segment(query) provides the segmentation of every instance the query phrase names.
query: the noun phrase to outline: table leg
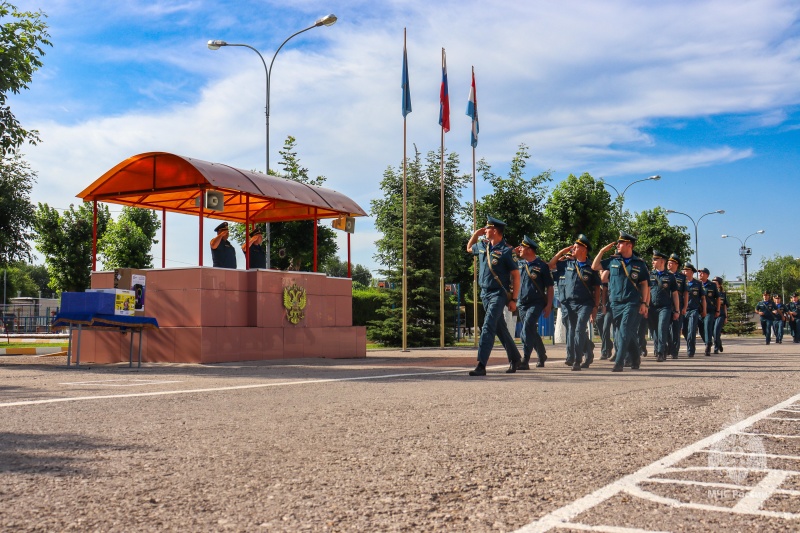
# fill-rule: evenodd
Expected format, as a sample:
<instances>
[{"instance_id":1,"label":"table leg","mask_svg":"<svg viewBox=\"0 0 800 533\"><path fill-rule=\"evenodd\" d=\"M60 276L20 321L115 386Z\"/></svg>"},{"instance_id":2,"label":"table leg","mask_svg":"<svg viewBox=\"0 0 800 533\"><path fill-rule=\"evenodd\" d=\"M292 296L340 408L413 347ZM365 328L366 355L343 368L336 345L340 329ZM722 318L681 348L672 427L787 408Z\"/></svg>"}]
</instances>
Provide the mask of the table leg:
<instances>
[{"instance_id":1,"label":"table leg","mask_svg":"<svg viewBox=\"0 0 800 533\"><path fill-rule=\"evenodd\" d=\"M68 340L67 363L67 367L71 366L72 344L72 336L73 326L70 322L68 329Z\"/></svg>"},{"instance_id":2,"label":"table leg","mask_svg":"<svg viewBox=\"0 0 800 533\"><path fill-rule=\"evenodd\" d=\"M80 366L80 358L81 344L81 340L82 324L79 323L78 326L77 348L76 351L76 366Z\"/></svg>"},{"instance_id":3,"label":"table leg","mask_svg":"<svg viewBox=\"0 0 800 533\"><path fill-rule=\"evenodd\" d=\"M131 328L130 333L129 354L129 368L133 367L132 366L133 343L134 332Z\"/></svg>"}]
</instances>

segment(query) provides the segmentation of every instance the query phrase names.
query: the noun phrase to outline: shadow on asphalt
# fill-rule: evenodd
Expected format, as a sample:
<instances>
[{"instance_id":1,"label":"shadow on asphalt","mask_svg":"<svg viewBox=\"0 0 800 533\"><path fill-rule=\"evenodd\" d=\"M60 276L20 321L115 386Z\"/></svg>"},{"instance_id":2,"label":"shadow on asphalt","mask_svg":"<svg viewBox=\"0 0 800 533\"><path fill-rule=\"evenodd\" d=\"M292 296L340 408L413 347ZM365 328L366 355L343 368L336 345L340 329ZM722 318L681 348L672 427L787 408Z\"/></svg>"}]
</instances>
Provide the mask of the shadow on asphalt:
<instances>
[{"instance_id":1,"label":"shadow on asphalt","mask_svg":"<svg viewBox=\"0 0 800 533\"><path fill-rule=\"evenodd\" d=\"M97 437L88 438L77 434L62 434L58 435L0 432L0 474L27 474L57 476L72 475L90 472L89 461L75 458L79 451L83 455L86 450L131 450L131 447L115 445L99 441Z\"/></svg>"}]
</instances>

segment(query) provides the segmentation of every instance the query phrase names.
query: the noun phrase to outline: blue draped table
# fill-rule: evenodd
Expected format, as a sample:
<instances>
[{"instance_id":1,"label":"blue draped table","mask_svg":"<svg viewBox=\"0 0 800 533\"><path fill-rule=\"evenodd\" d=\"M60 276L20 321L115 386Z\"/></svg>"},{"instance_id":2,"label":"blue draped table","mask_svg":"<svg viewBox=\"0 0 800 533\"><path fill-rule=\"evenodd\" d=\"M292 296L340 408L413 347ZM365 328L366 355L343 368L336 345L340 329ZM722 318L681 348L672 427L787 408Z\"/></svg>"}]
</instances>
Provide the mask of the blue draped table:
<instances>
[{"instance_id":1,"label":"blue draped table","mask_svg":"<svg viewBox=\"0 0 800 533\"><path fill-rule=\"evenodd\" d=\"M159 327L156 319L152 317L138 316L128 316L92 313L86 312L61 312L54 317L52 327L69 327L67 367L71 365L72 345L72 331L77 328L78 332L76 351L76 366L80 366L80 352L81 332L83 328L94 329L108 329L124 331L131 330L131 335L129 351L129 367L132 367L133 349L133 332L138 331L139 335L138 366L141 367L142 337L142 330L147 329L155 329Z\"/></svg>"}]
</instances>

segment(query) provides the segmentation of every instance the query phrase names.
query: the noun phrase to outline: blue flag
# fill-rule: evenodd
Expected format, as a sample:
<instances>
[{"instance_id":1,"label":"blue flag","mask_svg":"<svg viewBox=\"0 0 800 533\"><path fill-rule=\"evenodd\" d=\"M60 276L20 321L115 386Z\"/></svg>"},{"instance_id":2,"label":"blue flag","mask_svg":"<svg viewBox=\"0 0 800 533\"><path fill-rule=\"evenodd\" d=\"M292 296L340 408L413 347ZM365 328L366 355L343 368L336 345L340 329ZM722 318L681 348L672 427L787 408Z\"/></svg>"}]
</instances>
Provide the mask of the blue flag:
<instances>
[{"instance_id":1,"label":"blue flag","mask_svg":"<svg viewBox=\"0 0 800 533\"><path fill-rule=\"evenodd\" d=\"M409 81L408 73L407 54L406 48L404 43L402 78L401 87L403 91L402 96L402 111L404 118L412 111Z\"/></svg>"}]
</instances>

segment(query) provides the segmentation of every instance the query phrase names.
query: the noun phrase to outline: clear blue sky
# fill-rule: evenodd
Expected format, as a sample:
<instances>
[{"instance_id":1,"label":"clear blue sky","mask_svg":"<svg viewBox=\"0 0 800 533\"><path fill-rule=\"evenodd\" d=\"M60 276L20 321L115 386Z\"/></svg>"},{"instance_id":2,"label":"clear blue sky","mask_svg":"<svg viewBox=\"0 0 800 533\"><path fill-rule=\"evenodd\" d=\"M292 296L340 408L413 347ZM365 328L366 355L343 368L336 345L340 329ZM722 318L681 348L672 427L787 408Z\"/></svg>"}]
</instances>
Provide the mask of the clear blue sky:
<instances>
[{"instance_id":1,"label":"clear blue sky","mask_svg":"<svg viewBox=\"0 0 800 533\"><path fill-rule=\"evenodd\" d=\"M269 60L283 39L329 12L340 17L335 26L316 28L291 40L277 58L272 75L271 166L277 169L278 151L287 135L297 137L300 160L312 176L326 175L327 186L347 194L368 210L386 166L397 167L402 157L401 70L403 27L407 27L413 113L408 116L408 140L425 152L439 148L438 105L441 47L447 50L452 117L446 147L460 154L463 172L471 171L470 123L465 114L471 67L475 66L481 131L477 153L503 174L520 143L530 147L530 173L553 169L556 183L571 173L589 172L621 189L633 181L658 173L663 180L633 185L626 196L626 207L635 211L661 206L698 216L722 208L726 214L706 216L699 225L700 265L733 279L740 274L739 241L719 238L722 233L744 238L762 228L767 233L750 238L752 272L762 256L800 255L796 219L800 134L800 4L794 0L642 2L638 0L493 2L462 1L210 1L11 0L20 8L46 11L53 43L30 89L10 100L24 126L39 129L43 142L24 151L39 178L32 200L66 208L83 188L124 158L147 151L165 151L248 169L264 169L264 68L255 53L242 47L208 51L209 38L251 44ZM167 215L167 266L195 265L197 261L196 220L187 216ZM375 270L372 220L360 219L353 240L353 260ZM674 223L693 227L685 216L671 215ZM486 184L478 182L478 196L488 192ZM160 244L153 251L160 266ZM207 221L207 233L218 223ZM342 238L340 256L347 254Z\"/></svg>"}]
</instances>

